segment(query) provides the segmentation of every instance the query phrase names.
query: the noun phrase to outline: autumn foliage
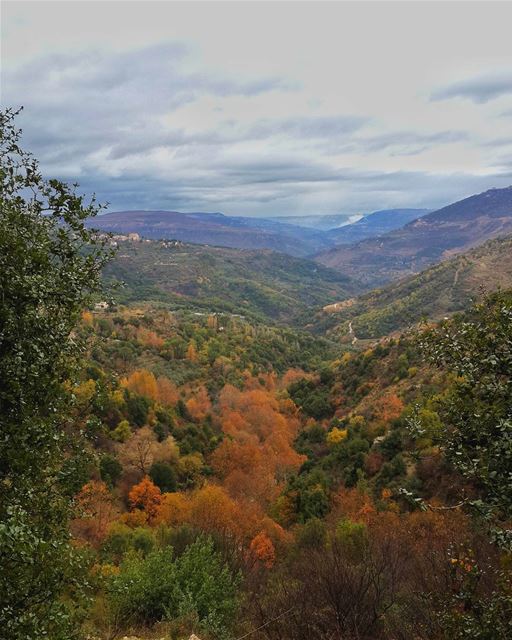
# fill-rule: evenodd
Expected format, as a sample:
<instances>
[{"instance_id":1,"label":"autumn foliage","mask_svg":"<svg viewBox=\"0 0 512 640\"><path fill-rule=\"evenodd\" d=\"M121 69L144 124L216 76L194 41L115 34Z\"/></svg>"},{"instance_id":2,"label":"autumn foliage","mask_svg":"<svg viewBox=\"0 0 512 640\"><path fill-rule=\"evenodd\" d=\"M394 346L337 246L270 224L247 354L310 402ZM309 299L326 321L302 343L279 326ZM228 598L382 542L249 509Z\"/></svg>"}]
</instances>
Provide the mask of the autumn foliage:
<instances>
[{"instance_id":1,"label":"autumn foliage","mask_svg":"<svg viewBox=\"0 0 512 640\"><path fill-rule=\"evenodd\" d=\"M266 533L262 531L255 536L251 541L250 546L250 550L257 560L263 564L267 568L271 569L275 562L275 549L272 541Z\"/></svg>"},{"instance_id":2,"label":"autumn foliage","mask_svg":"<svg viewBox=\"0 0 512 640\"><path fill-rule=\"evenodd\" d=\"M134 371L130 376L129 376L121 381L122 385L132 392L144 397L154 400L158 400L158 386L157 381L153 373L144 369Z\"/></svg>"},{"instance_id":3,"label":"autumn foliage","mask_svg":"<svg viewBox=\"0 0 512 640\"><path fill-rule=\"evenodd\" d=\"M142 511L147 515L147 519L149 523L153 522L158 513L158 509L161 502L161 494L160 490L151 480L147 475L138 484L133 486L129 494L129 502L130 506L133 510L138 509Z\"/></svg>"},{"instance_id":4,"label":"autumn foliage","mask_svg":"<svg viewBox=\"0 0 512 640\"><path fill-rule=\"evenodd\" d=\"M252 497L262 505L278 496L281 484L287 473L297 468L304 459L293 449L293 442L299 428L300 423L292 407L280 405L273 392L260 388L241 391L227 384L219 396L219 418L223 431L227 436L213 454L211 460L212 466L230 492L235 496L243 495Z\"/></svg>"}]
</instances>

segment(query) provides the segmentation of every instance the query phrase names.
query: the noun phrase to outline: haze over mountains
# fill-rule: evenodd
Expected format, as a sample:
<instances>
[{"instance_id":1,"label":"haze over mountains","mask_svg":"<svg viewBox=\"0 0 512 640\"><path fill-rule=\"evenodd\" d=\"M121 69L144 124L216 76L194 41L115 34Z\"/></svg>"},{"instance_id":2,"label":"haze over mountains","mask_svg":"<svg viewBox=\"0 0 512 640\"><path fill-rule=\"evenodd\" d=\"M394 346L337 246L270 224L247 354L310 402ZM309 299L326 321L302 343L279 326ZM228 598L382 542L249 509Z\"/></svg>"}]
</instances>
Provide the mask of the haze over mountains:
<instances>
[{"instance_id":1,"label":"haze over mountains","mask_svg":"<svg viewBox=\"0 0 512 640\"><path fill-rule=\"evenodd\" d=\"M336 244L351 244L369 238L379 236L398 228L431 212L427 209L391 209L378 211L372 213L364 216L351 224L345 225L330 231L330 237L334 240Z\"/></svg>"},{"instance_id":2,"label":"haze over mountains","mask_svg":"<svg viewBox=\"0 0 512 640\"><path fill-rule=\"evenodd\" d=\"M332 214L330 215L321 215L273 216L269 219L288 224L291 224L303 227L312 228L326 231L351 224L362 218L363 216L359 214L352 215L342 214Z\"/></svg>"}]
</instances>

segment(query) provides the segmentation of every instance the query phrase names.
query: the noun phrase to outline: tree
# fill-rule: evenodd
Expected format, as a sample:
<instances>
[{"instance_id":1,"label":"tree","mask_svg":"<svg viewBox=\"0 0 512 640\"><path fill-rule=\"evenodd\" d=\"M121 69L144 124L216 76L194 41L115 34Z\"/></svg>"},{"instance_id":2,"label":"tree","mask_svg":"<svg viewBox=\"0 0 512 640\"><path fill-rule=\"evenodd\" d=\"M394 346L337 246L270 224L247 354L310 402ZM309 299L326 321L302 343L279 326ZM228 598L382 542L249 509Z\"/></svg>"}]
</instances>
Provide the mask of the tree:
<instances>
[{"instance_id":1,"label":"tree","mask_svg":"<svg viewBox=\"0 0 512 640\"><path fill-rule=\"evenodd\" d=\"M155 455L159 447L155 433L148 427L143 427L120 445L119 446L119 458L124 468L137 470L141 474L145 476L148 472L155 459Z\"/></svg>"},{"instance_id":2,"label":"tree","mask_svg":"<svg viewBox=\"0 0 512 640\"><path fill-rule=\"evenodd\" d=\"M151 552L145 559L138 555L129 556L122 564L120 574L113 577L108 587L108 595L112 611L117 618L129 623L153 623L164 620L182 620L184 624L192 626L186 630L191 633L199 622L199 628L221 639L229 637L238 604L237 591L239 580L230 570L214 547L211 538L201 537L187 547L179 558L175 559L172 547ZM187 624L187 620L194 621Z\"/></svg>"},{"instance_id":3,"label":"tree","mask_svg":"<svg viewBox=\"0 0 512 640\"><path fill-rule=\"evenodd\" d=\"M127 420L123 419L118 424L116 427L110 434L113 440L121 443L125 443L132 435L131 427Z\"/></svg>"},{"instance_id":4,"label":"tree","mask_svg":"<svg viewBox=\"0 0 512 640\"><path fill-rule=\"evenodd\" d=\"M154 483L163 492L171 492L176 490L176 475L173 468L169 463L163 462L154 462L150 468L149 475Z\"/></svg>"},{"instance_id":5,"label":"tree","mask_svg":"<svg viewBox=\"0 0 512 640\"><path fill-rule=\"evenodd\" d=\"M211 403L206 388L202 385L191 398L186 403L186 407L188 412L193 419L199 421L204 420L207 415L211 410Z\"/></svg>"},{"instance_id":6,"label":"tree","mask_svg":"<svg viewBox=\"0 0 512 640\"><path fill-rule=\"evenodd\" d=\"M450 371L455 378L448 393L439 400L438 412L443 425L437 438L447 458L462 475L479 486L481 499L476 506L486 519L496 524L509 522L512 514L512 294L497 293L475 306L469 314L447 321L424 335L420 344L432 362ZM512 535L508 541L507 546L512 547ZM505 536L505 531L501 531L498 536ZM421 421L419 427L423 431Z\"/></svg>"},{"instance_id":7,"label":"tree","mask_svg":"<svg viewBox=\"0 0 512 640\"><path fill-rule=\"evenodd\" d=\"M260 562L268 569L272 568L275 562L275 549L272 541L266 533L262 531L255 536L252 540L249 547L251 552L259 562Z\"/></svg>"},{"instance_id":8,"label":"tree","mask_svg":"<svg viewBox=\"0 0 512 640\"><path fill-rule=\"evenodd\" d=\"M174 406L177 402L179 398L178 390L174 384L168 379L164 377L160 377L157 379L158 397L159 402L165 406Z\"/></svg>"},{"instance_id":9,"label":"tree","mask_svg":"<svg viewBox=\"0 0 512 640\"><path fill-rule=\"evenodd\" d=\"M61 595L80 586L77 554L69 544L68 524L73 480L63 466L71 436L66 428L70 398L63 382L74 378L74 366L81 352L81 345L73 331L79 322L82 311L101 288L101 271L108 257L100 240L83 223L100 210L93 198L89 203L71 187L55 179L43 179L36 160L19 146L20 132L15 125L16 112L8 109L0 113L0 380L0 629L12 640L31 637L73 638L72 620ZM68 460L67 470L77 467Z\"/></svg>"},{"instance_id":10,"label":"tree","mask_svg":"<svg viewBox=\"0 0 512 640\"><path fill-rule=\"evenodd\" d=\"M157 381L153 373L145 369L135 370L128 378L122 380L121 384L135 394L151 400L155 400L158 399L158 386Z\"/></svg>"},{"instance_id":11,"label":"tree","mask_svg":"<svg viewBox=\"0 0 512 640\"><path fill-rule=\"evenodd\" d=\"M80 512L80 518L74 521L73 526L74 531L81 537L89 541L96 546L106 537L107 530L115 515L114 502L114 498L105 483L92 480L83 486L77 497L77 501Z\"/></svg>"},{"instance_id":12,"label":"tree","mask_svg":"<svg viewBox=\"0 0 512 640\"><path fill-rule=\"evenodd\" d=\"M425 334L421 340L421 345L432 362L454 374L451 386L438 403L438 412L442 425L435 435L446 457L457 470L479 490L479 498L470 503L476 516L486 524L493 542L510 554L512 547L512 532L510 528L512 513L512 295L498 292L474 307L470 312L443 323ZM442 623L448 637L458 640L459 638L505 640L512 633L512 583L510 571L504 558L504 568L494 572L493 592L481 595L480 583L487 581L491 572L472 565L451 600L442 605ZM416 424L411 420L414 432L421 437L428 432L419 419ZM468 501L462 495L460 506Z\"/></svg>"},{"instance_id":13,"label":"tree","mask_svg":"<svg viewBox=\"0 0 512 640\"><path fill-rule=\"evenodd\" d=\"M154 519L158 512L158 508L161 501L161 491L153 482L149 476L145 476L137 485L133 486L129 494L129 502L132 509L142 509L147 515L149 523Z\"/></svg>"},{"instance_id":14,"label":"tree","mask_svg":"<svg viewBox=\"0 0 512 640\"><path fill-rule=\"evenodd\" d=\"M348 432L347 429L340 429L334 426L328 433L326 437L326 441L330 446L334 446L338 444L343 441L346 437Z\"/></svg>"},{"instance_id":15,"label":"tree","mask_svg":"<svg viewBox=\"0 0 512 640\"><path fill-rule=\"evenodd\" d=\"M390 422L400 417L404 407L403 402L394 393L389 395L385 396L377 403L377 407L375 409L375 418L379 421L386 423Z\"/></svg>"},{"instance_id":16,"label":"tree","mask_svg":"<svg viewBox=\"0 0 512 640\"><path fill-rule=\"evenodd\" d=\"M122 466L116 458L109 454L105 454L101 457L99 466L100 470L101 479L111 487L115 486L115 485L121 476L122 472Z\"/></svg>"},{"instance_id":17,"label":"tree","mask_svg":"<svg viewBox=\"0 0 512 640\"><path fill-rule=\"evenodd\" d=\"M331 534L328 545L317 548L305 547L292 554L286 566L276 567L270 583L260 594L253 595L254 625L259 626L274 618L276 620L264 630L269 640L323 640L328 638L348 640L404 638L414 636L394 633L394 617L403 616L404 552L400 545L400 540L391 536L365 544L358 541L360 525L354 525L354 530L337 535Z\"/></svg>"}]
</instances>

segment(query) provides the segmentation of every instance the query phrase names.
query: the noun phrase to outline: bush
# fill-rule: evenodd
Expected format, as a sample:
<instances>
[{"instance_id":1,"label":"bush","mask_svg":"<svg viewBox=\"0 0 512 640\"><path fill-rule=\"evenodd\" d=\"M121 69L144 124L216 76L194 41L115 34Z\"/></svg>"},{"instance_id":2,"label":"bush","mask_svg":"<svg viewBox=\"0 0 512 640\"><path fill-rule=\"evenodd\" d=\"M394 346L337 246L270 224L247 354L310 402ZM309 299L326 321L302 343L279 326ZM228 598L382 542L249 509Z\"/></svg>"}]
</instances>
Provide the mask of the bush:
<instances>
[{"instance_id":1,"label":"bush","mask_svg":"<svg viewBox=\"0 0 512 640\"><path fill-rule=\"evenodd\" d=\"M169 547L149 553L145 558L135 553L130 553L122 564L119 575L113 577L107 590L113 617L131 623L151 624L164 620L174 620L185 617L198 620L200 626L220 637L226 637L237 609L237 598L236 591L238 580L223 562L219 554L214 549L212 539L201 537L186 548L185 552L178 558L174 558L174 550Z\"/></svg>"}]
</instances>

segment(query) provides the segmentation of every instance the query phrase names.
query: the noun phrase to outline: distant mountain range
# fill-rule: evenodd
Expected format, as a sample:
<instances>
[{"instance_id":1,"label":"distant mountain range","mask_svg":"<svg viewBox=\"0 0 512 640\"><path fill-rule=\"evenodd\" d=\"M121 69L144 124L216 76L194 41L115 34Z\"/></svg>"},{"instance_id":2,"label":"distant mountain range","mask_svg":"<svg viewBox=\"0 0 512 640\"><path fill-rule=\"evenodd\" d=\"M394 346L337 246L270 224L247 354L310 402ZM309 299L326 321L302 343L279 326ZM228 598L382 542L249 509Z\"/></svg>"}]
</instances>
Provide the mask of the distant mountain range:
<instances>
[{"instance_id":1,"label":"distant mountain range","mask_svg":"<svg viewBox=\"0 0 512 640\"><path fill-rule=\"evenodd\" d=\"M493 189L457 202L421 217L400 228L375 238L367 239L351 245L334 247L320 253L315 258L319 263L339 270L345 274L367 283L370 286L376 286L407 275L418 272L427 267L480 244L489 239L512 233L512 187L500 189Z\"/></svg>"},{"instance_id":2,"label":"distant mountain range","mask_svg":"<svg viewBox=\"0 0 512 640\"><path fill-rule=\"evenodd\" d=\"M184 213L172 211L120 211L101 215L91 221L90 226L105 231L110 231L118 234L135 233L150 239L174 239L186 242L243 249L270 249L295 256L308 256L334 244L326 232L284 223L269 219L228 216L221 213Z\"/></svg>"},{"instance_id":3,"label":"distant mountain range","mask_svg":"<svg viewBox=\"0 0 512 640\"><path fill-rule=\"evenodd\" d=\"M407 221L423 214L425 210L405 210L397 209L369 214L354 223L339 227L355 216L340 215L257 218L225 215L221 213L186 213L171 211L121 211L104 214L92 220L89 226L119 234L136 233L150 239L174 239L186 242L243 249L270 249L298 257L307 257L333 247L338 243L344 243L378 235L401 226Z\"/></svg>"},{"instance_id":4,"label":"distant mountain range","mask_svg":"<svg viewBox=\"0 0 512 640\"><path fill-rule=\"evenodd\" d=\"M330 231L329 236L336 244L352 244L368 238L379 236L401 227L408 223L425 215L431 211L427 209L391 209L378 211L366 215L351 224L339 227Z\"/></svg>"},{"instance_id":5,"label":"distant mountain range","mask_svg":"<svg viewBox=\"0 0 512 640\"><path fill-rule=\"evenodd\" d=\"M467 308L472 300L478 299L484 292L492 292L499 288L512 289L512 236L489 241L480 246L425 270L418 274L390 284L385 287L327 307L318 314L312 327L316 331L322 332L327 331L338 336L349 336L361 339L375 339L397 331L402 331L424 319L437 320L449 314Z\"/></svg>"}]
</instances>

